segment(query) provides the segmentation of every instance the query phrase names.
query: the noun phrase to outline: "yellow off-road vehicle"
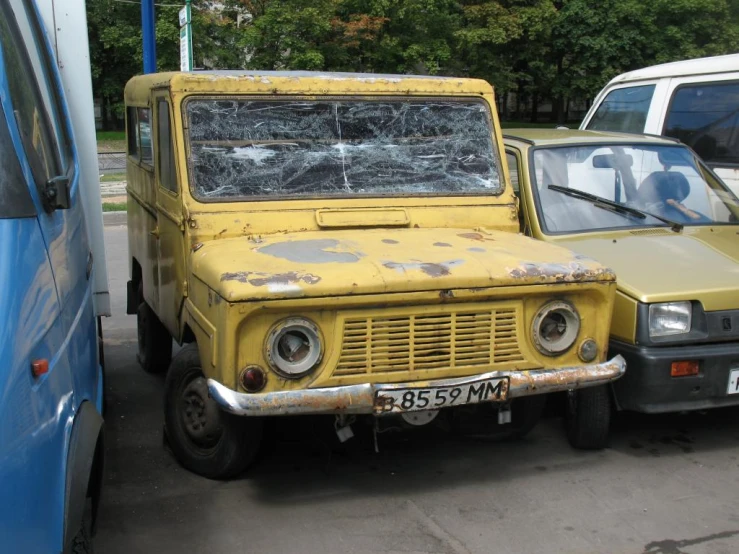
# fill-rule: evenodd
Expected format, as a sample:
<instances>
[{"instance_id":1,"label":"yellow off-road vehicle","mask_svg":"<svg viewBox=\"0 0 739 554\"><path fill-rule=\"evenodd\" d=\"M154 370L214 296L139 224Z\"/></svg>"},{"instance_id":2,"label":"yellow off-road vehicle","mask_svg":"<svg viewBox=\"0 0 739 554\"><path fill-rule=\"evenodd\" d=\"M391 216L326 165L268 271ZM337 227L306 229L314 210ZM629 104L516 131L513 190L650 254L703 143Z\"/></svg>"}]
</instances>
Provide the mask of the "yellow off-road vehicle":
<instances>
[{"instance_id":1,"label":"yellow off-road vehicle","mask_svg":"<svg viewBox=\"0 0 739 554\"><path fill-rule=\"evenodd\" d=\"M204 476L224 478L245 469L259 445L264 417L291 414L337 414L337 428L344 433L353 416L397 417L416 424L430 421L443 409L480 403L498 407L498 421L521 435L534 424L546 392L581 389L584 396L568 417L571 442L579 447L601 446L609 425L592 391L623 375L623 359L605 360L616 278L608 268L560 247L520 236L515 196L509 185L492 87L482 80L403 76L274 72L157 73L133 78L126 87L128 154L128 215L130 270L127 311L138 315L139 360L146 372L166 371L165 426L170 445L182 465ZM172 358L172 339L185 346Z\"/></svg>"}]
</instances>

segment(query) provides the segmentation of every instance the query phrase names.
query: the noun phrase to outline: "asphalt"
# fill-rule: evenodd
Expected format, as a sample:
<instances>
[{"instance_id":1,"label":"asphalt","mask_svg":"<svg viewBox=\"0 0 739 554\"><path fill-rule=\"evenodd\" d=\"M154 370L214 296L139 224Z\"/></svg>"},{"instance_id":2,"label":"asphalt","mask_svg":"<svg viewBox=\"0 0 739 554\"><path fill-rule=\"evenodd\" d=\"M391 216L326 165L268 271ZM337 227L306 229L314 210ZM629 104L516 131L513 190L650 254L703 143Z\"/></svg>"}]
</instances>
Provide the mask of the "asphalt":
<instances>
[{"instance_id":1,"label":"asphalt","mask_svg":"<svg viewBox=\"0 0 739 554\"><path fill-rule=\"evenodd\" d=\"M107 226L105 236L114 316L104 321L107 372L106 473L96 544L98 553L348 553L551 554L555 553L728 554L739 552L739 409L727 409L698 414L655 416L620 414L615 423L609 448L598 452L575 451L568 446L556 408L550 408L548 415L526 439L509 442L437 428L424 428L414 433L386 433L379 436L379 454L374 451L369 431L357 428L357 437L341 446L333 438L330 418L286 418L271 422L265 447L256 464L243 477L229 482L208 481L181 469L164 445L162 429L163 377L145 374L136 363L135 317L125 315L125 282L127 278L126 227Z\"/></svg>"}]
</instances>

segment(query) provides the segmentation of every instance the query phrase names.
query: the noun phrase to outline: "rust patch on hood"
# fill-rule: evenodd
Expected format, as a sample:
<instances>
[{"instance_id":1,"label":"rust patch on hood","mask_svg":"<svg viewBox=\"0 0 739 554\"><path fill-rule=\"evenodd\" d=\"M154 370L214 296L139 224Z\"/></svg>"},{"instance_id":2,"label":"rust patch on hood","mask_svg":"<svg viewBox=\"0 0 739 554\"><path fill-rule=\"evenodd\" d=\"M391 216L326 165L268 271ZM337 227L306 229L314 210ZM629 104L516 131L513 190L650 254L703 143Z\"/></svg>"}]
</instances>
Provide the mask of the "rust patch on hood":
<instances>
[{"instance_id":1,"label":"rust patch on hood","mask_svg":"<svg viewBox=\"0 0 739 554\"><path fill-rule=\"evenodd\" d=\"M480 242L489 241L494 241L495 239L488 237L486 237L482 234L478 232L471 232L467 233L462 233L458 234L459 237Z\"/></svg>"},{"instance_id":2,"label":"rust patch on hood","mask_svg":"<svg viewBox=\"0 0 739 554\"><path fill-rule=\"evenodd\" d=\"M365 254L357 251L352 251L335 239L313 239L311 240L292 240L272 243L257 249L258 252L297 263L355 263Z\"/></svg>"},{"instance_id":3,"label":"rust patch on hood","mask_svg":"<svg viewBox=\"0 0 739 554\"><path fill-rule=\"evenodd\" d=\"M450 275L452 267L461 265L465 260L450 260L452 261L434 263L432 262L421 262L417 261L407 262L384 262L383 266L389 269L394 269L400 272L404 272L408 270L418 270L431 277L438 277Z\"/></svg>"},{"instance_id":4,"label":"rust patch on hood","mask_svg":"<svg viewBox=\"0 0 739 554\"><path fill-rule=\"evenodd\" d=\"M558 282L585 281L608 279L615 279L615 273L610 268L602 267L590 268L578 262L570 262L569 264L549 263L523 263L517 268L508 269L509 275L516 279L538 278L545 279L553 279Z\"/></svg>"},{"instance_id":5,"label":"rust patch on hood","mask_svg":"<svg viewBox=\"0 0 739 554\"><path fill-rule=\"evenodd\" d=\"M433 246L440 247L451 247L452 245L448 243L442 242L437 242L433 244Z\"/></svg>"},{"instance_id":6,"label":"rust patch on hood","mask_svg":"<svg viewBox=\"0 0 739 554\"><path fill-rule=\"evenodd\" d=\"M226 281L236 281L249 284L256 287L271 285L285 285L303 283L311 285L319 282L322 277L308 273L302 273L293 271L279 274L270 274L259 272L246 272L223 273L221 277L221 282Z\"/></svg>"}]
</instances>

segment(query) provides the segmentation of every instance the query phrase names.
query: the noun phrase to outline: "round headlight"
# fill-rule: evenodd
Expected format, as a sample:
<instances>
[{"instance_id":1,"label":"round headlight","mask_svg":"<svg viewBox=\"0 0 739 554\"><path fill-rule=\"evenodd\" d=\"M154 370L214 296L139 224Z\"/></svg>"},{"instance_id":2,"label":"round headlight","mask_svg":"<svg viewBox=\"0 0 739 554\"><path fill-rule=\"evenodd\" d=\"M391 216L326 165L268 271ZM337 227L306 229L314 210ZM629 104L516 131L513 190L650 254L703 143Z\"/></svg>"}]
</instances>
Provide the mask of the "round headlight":
<instances>
[{"instance_id":1,"label":"round headlight","mask_svg":"<svg viewBox=\"0 0 739 554\"><path fill-rule=\"evenodd\" d=\"M551 356L562 354L572 346L576 340L580 329L580 318L573 306L563 301L555 301L547 304L538 311L534 319L532 332L534 344L541 353Z\"/></svg>"},{"instance_id":2,"label":"round headlight","mask_svg":"<svg viewBox=\"0 0 739 554\"><path fill-rule=\"evenodd\" d=\"M322 355L320 335L317 326L307 319L299 318L289 318L279 323L270 331L266 343L266 355L271 367L282 376L289 378L298 378L305 375L317 367L321 360Z\"/></svg>"}]
</instances>

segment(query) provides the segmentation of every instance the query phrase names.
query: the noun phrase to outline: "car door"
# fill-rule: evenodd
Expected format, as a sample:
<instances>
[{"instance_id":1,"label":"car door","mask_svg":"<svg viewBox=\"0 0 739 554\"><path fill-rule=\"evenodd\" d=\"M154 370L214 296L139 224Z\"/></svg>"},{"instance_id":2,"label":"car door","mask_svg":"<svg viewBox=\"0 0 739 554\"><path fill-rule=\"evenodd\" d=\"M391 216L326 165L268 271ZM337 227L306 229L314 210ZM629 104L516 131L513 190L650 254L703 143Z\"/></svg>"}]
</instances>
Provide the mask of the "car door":
<instances>
[{"instance_id":1,"label":"car door","mask_svg":"<svg viewBox=\"0 0 739 554\"><path fill-rule=\"evenodd\" d=\"M173 119L172 106L166 91L158 91L153 95L154 129L156 201L157 223L157 261L159 280L159 318L174 337L179 336L179 317L185 293L184 240L184 219L175 158L176 146L172 123Z\"/></svg>"}]
</instances>

